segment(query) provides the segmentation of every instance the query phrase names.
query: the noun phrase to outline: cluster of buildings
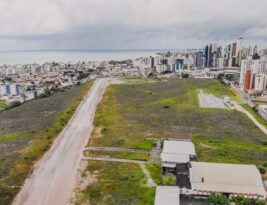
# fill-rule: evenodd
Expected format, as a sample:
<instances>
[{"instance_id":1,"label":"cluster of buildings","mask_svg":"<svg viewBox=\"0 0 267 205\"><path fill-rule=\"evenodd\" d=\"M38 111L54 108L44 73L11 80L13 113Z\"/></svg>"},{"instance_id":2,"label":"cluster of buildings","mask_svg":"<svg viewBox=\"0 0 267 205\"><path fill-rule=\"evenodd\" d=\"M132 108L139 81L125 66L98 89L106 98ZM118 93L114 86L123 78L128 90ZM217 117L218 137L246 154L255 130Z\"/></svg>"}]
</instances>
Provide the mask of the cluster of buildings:
<instances>
[{"instance_id":1,"label":"cluster of buildings","mask_svg":"<svg viewBox=\"0 0 267 205\"><path fill-rule=\"evenodd\" d=\"M230 44L224 47L215 43L206 46L202 49L191 49L169 53L171 52L164 53L160 53L155 57L142 58L134 60L134 67L140 70L144 71L144 73L149 72L163 73L166 72L177 72L181 70L194 69L208 68L215 69L236 68L240 68L242 60L251 58L254 56L259 56L261 59L267 55L267 49L260 49L257 45L253 46L245 47L242 38L238 38L237 41Z\"/></svg>"},{"instance_id":2,"label":"cluster of buildings","mask_svg":"<svg viewBox=\"0 0 267 205\"><path fill-rule=\"evenodd\" d=\"M161 155L161 161L163 170L163 174L170 173L174 174L176 177L176 186L158 186L156 190L155 205L163 205L167 204L172 205L179 205L182 197L184 201L185 199L206 199L213 193L224 194L230 198L232 197L239 196L256 200L260 199L264 200L267 196L261 176L260 172L255 165L226 164L218 163L196 162L196 153L194 144L189 140L182 140L169 139L164 140L163 149Z\"/></svg>"},{"instance_id":3,"label":"cluster of buildings","mask_svg":"<svg viewBox=\"0 0 267 205\"><path fill-rule=\"evenodd\" d=\"M264 91L266 90L267 82L267 56L261 57L257 55L242 60L241 64L240 79L239 85L242 90L251 94L260 94Z\"/></svg>"},{"instance_id":4,"label":"cluster of buildings","mask_svg":"<svg viewBox=\"0 0 267 205\"><path fill-rule=\"evenodd\" d=\"M99 73L102 68L100 63L96 62L71 64L59 63L45 63L42 65L37 64L17 65L9 66L11 65L6 65L0 66L0 100L3 100L9 103L16 101L23 102L37 98L43 95L49 94L57 90L68 88L82 82L95 77Z\"/></svg>"}]
</instances>

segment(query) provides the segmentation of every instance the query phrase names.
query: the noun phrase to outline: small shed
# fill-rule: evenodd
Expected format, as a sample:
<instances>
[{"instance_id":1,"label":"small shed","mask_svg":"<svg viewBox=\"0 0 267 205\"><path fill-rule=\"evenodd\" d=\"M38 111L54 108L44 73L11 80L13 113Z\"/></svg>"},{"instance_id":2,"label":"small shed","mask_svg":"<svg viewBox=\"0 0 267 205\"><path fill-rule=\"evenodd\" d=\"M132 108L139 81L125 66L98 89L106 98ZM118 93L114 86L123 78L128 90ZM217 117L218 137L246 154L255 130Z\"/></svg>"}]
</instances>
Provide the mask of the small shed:
<instances>
[{"instance_id":1,"label":"small shed","mask_svg":"<svg viewBox=\"0 0 267 205\"><path fill-rule=\"evenodd\" d=\"M161 154L161 158L162 164L163 167L174 168L176 167L176 164L185 164L189 162L196 157L196 153L194 144L189 140L176 140L171 139L167 140L164 140L163 146L163 150Z\"/></svg>"}]
</instances>

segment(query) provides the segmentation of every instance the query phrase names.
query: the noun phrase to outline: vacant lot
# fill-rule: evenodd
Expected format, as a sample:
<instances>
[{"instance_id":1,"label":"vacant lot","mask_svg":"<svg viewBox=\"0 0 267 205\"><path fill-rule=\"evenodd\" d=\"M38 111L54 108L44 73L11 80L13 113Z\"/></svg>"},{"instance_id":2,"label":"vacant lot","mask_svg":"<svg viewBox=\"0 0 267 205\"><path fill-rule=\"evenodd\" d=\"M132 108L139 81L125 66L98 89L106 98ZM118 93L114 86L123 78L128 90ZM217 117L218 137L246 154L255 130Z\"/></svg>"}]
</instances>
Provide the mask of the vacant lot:
<instances>
[{"instance_id":1,"label":"vacant lot","mask_svg":"<svg viewBox=\"0 0 267 205\"><path fill-rule=\"evenodd\" d=\"M9 110L4 111L0 113L0 193L0 204L9 204L12 200L27 176L30 172L33 165L51 145L54 139L64 127L74 112L83 97L91 87L92 83L89 82L81 86L77 86L64 92L58 92L50 97L31 101Z\"/></svg>"},{"instance_id":2,"label":"vacant lot","mask_svg":"<svg viewBox=\"0 0 267 205\"><path fill-rule=\"evenodd\" d=\"M95 120L95 129L89 145L98 146L106 146L136 148L144 148L147 143L146 138L181 138L183 133L192 133L194 141L197 147L198 157L200 161L247 163L253 163L259 165L266 164L267 158L267 148L266 143L267 137L243 114L233 110L219 109L199 108L198 95L199 89L203 89L207 93L211 93L219 97L225 95L235 98L232 92L215 80L187 79L180 79L176 80L165 80L149 82L139 81L135 81L128 84L114 85L110 86L98 108Z\"/></svg>"},{"instance_id":3,"label":"vacant lot","mask_svg":"<svg viewBox=\"0 0 267 205\"><path fill-rule=\"evenodd\" d=\"M88 187L83 192L83 197L80 198L78 204L85 202L89 199L91 205L153 205L155 190L146 186L146 178L141 169L138 165L134 164L124 163L110 162L90 161L86 171L90 172L93 179Z\"/></svg>"}]
</instances>

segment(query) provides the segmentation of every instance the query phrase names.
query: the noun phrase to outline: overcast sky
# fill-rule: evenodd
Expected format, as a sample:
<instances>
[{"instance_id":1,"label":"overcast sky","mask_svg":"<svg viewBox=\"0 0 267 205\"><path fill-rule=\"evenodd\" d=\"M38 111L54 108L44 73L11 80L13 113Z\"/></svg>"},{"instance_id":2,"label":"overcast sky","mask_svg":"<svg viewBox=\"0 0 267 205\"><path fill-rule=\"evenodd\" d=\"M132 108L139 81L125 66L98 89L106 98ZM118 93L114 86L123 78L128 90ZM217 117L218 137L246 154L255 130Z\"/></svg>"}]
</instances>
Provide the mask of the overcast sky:
<instances>
[{"instance_id":1,"label":"overcast sky","mask_svg":"<svg viewBox=\"0 0 267 205\"><path fill-rule=\"evenodd\" d=\"M267 46L267 0L0 0L0 50L35 50L86 49L145 49L198 48L209 42L218 42L223 43L231 41L240 36L244 37L247 43L252 43L257 42Z\"/></svg>"}]
</instances>

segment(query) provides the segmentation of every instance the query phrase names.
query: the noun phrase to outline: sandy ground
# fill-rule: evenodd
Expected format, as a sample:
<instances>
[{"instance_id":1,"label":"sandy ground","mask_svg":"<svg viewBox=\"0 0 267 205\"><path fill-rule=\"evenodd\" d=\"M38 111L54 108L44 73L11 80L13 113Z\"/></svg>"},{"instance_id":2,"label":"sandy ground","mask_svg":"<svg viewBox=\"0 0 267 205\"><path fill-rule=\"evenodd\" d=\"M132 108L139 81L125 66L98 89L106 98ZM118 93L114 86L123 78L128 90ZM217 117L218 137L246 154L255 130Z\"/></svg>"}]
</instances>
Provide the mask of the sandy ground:
<instances>
[{"instance_id":1,"label":"sandy ground","mask_svg":"<svg viewBox=\"0 0 267 205\"><path fill-rule=\"evenodd\" d=\"M26 181L22 189L14 200L13 205L64 205L68 204L71 197L73 189L75 188L79 166L82 156L83 149L87 142L91 133L94 116L97 105L101 99L105 89L109 83L109 79L97 79L90 91L81 104L69 123L55 141L50 149L36 165L32 174Z\"/></svg>"}]
</instances>

